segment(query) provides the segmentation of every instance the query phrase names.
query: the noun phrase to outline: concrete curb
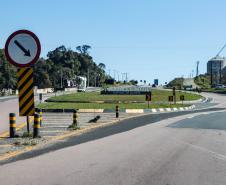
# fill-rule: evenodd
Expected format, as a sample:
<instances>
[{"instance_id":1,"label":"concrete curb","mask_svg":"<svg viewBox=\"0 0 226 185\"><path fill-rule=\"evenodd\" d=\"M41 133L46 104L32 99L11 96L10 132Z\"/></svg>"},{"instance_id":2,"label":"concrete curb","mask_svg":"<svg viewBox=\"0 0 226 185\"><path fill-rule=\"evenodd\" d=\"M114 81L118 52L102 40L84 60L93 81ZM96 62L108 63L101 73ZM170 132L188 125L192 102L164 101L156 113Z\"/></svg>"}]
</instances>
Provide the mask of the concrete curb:
<instances>
[{"instance_id":1,"label":"concrete curb","mask_svg":"<svg viewBox=\"0 0 226 185\"><path fill-rule=\"evenodd\" d=\"M125 113L149 113L166 112L179 111L183 111L190 110L195 108L195 105L192 105L188 107L170 108L165 108L147 109L120 109L120 111L118 112ZM113 113L116 111L112 109L79 109L78 112L81 113ZM56 112L54 113L60 112L58 113L67 112L72 112L75 110L73 109L42 109L43 112Z\"/></svg>"}]
</instances>

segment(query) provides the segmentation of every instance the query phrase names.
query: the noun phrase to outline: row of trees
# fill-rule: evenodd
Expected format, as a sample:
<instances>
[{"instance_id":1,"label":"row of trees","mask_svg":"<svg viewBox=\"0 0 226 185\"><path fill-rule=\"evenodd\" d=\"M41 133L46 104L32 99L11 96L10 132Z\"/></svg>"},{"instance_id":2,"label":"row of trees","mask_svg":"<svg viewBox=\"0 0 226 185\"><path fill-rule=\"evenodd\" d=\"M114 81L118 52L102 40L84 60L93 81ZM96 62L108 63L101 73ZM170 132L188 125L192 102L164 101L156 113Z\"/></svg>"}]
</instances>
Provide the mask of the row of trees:
<instances>
[{"instance_id":1,"label":"row of trees","mask_svg":"<svg viewBox=\"0 0 226 185\"><path fill-rule=\"evenodd\" d=\"M85 45L76 47L77 52L71 49L67 49L65 46L61 46L52 51L48 52L46 59L40 58L38 62L34 66L34 80L35 86L38 86L40 88L58 88L62 86L66 88L67 80L75 78L75 76L84 76L88 78L88 82L90 86L99 86L104 83L106 79L111 78L105 74L105 64L101 63L97 65L93 60L88 51L92 47ZM16 89L17 79L16 68L13 66L6 60L3 49L0 49L0 90L5 89Z\"/></svg>"}]
</instances>

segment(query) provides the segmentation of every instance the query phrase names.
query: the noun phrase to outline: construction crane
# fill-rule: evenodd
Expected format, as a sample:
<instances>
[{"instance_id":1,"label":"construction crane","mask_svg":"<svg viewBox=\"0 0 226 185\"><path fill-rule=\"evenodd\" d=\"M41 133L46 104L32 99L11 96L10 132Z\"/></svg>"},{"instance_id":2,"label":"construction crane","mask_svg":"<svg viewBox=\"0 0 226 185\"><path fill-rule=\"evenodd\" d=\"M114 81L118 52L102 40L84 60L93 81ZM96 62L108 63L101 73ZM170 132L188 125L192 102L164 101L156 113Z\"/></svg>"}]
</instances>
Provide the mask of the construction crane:
<instances>
[{"instance_id":1,"label":"construction crane","mask_svg":"<svg viewBox=\"0 0 226 185\"><path fill-rule=\"evenodd\" d=\"M216 57L217 58L224 49L226 47L226 43L220 50L217 54Z\"/></svg>"}]
</instances>

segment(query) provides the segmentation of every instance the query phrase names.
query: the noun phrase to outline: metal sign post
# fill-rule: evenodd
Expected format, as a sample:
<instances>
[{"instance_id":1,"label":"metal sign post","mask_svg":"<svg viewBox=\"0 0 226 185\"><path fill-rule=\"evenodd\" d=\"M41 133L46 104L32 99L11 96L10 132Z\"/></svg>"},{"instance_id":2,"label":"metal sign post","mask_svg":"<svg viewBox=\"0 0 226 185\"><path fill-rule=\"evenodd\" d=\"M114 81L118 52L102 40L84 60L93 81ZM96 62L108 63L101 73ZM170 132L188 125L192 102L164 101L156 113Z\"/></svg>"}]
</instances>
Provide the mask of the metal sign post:
<instances>
[{"instance_id":1,"label":"metal sign post","mask_svg":"<svg viewBox=\"0 0 226 185\"><path fill-rule=\"evenodd\" d=\"M176 104L176 89L177 88L173 87L173 92L174 104Z\"/></svg>"},{"instance_id":2,"label":"metal sign post","mask_svg":"<svg viewBox=\"0 0 226 185\"><path fill-rule=\"evenodd\" d=\"M184 99L184 95L180 95L180 101L182 101L182 106L183 104L183 102L185 98Z\"/></svg>"},{"instance_id":3,"label":"metal sign post","mask_svg":"<svg viewBox=\"0 0 226 185\"><path fill-rule=\"evenodd\" d=\"M18 79L19 101L19 115L22 116L26 116L27 120L27 131L29 134L29 116L34 116L35 111L34 102L34 93L33 74L33 70L32 66L39 58L41 50L41 47L40 42L38 38L33 32L26 30L20 30L11 34L7 40L5 46L5 54L8 61L15 66L19 68L18 71Z\"/></svg>"},{"instance_id":4,"label":"metal sign post","mask_svg":"<svg viewBox=\"0 0 226 185\"><path fill-rule=\"evenodd\" d=\"M42 93L39 94L39 100L41 104L42 102Z\"/></svg>"},{"instance_id":5,"label":"metal sign post","mask_svg":"<svg viewBox=\"0 0 226 185\"><path fill-rule=\"evenodd\" d=\"M152 97L152 93L150 92L148 92L145 96L146 101L148 101L148 109L150 106L149 105Z\"/></svg>"},{"instance_id":6,"label":"metal sign post","mask_svg":"<svg viewBox=\"0 0 226 185\"><path fill-rule=\"evenodd\" d=\"M168 96L168 100L171 106L171 102L173 102L174 97L172 96Z\"/></svg>"}]
</instances>

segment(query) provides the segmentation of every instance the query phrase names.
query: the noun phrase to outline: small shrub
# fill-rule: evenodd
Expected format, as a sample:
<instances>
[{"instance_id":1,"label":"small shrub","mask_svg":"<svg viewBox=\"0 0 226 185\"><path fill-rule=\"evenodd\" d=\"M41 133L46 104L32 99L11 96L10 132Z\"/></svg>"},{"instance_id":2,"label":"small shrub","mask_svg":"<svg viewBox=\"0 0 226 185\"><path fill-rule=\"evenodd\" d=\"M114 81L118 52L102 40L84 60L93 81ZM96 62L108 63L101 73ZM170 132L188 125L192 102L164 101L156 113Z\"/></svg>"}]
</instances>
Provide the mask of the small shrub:
<instances>
[{"instance_id":1,"label":"small shrub","mask_svg":"<svg viewBox=\"0 0 226 185\"><path fill-rule=\"evenodd\" d=\"M94 118L90 120L89 119L89 123L95 123L102 117L99 115Z\"/></svg>"},{"instance_id":2,"label":"small shrub","mask_svg":"<svg viewBox=\"0 0 226 185\"><path fill-rule=\"evenodd\" d=\"M22 138L28 138L26 137L30 138L33 137L32 134L33 133L24 132L22 136Z\"/></svg>"},{"instance_id":3,"label":"small shrub","mask_svg":"<svg viewBox=\"0 0 226 185\"><path fill-rule=\"evenodd\" d=\"M81 128L77 126L78 125L72 124L71 125L70 124L68 128L73 130L77 130Z\"/></svg>"}]
</instances>

